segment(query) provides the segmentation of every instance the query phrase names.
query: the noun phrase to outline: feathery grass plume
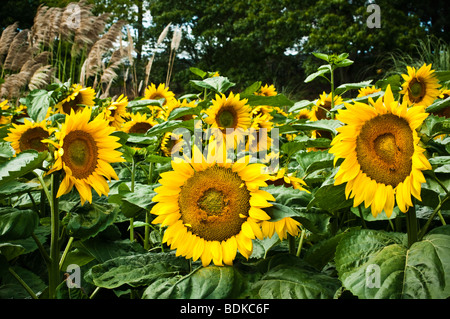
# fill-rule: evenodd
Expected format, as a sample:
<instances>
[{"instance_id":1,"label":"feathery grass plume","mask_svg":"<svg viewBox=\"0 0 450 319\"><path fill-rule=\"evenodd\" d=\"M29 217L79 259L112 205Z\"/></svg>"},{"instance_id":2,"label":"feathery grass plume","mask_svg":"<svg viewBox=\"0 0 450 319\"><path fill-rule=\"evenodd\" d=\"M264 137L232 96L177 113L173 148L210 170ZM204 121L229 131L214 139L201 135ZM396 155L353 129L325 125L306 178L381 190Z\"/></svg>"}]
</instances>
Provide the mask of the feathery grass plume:
<instances>
[{"instance_id":1,"label":"feathery grass plume","mask_svg":"<svg viewBox=\"0 0 450 319\"><path fill-rule=\"evenodd\" d=\"M152 65L156 54L156 50L154 51L146 66L145 73L145 83L143 87L144 90L148 85L149 77ZM155 48L156 49L160 46L166 37L168 33L169 29L171 25L171 21L170 23L166 25L166 26L160 34L157 40Z\"/></svg>"},{"instance_id":2,"label":"feathery grass plume","mask_svg":"<svg viewBox=\"0 0 450 319\"><path fill-rule=\"evenodd\" d=\"M117 21L119 22L114 23L104 35L100 39L95 42L90 51L87 57L86 74L86 79L101 71L101 59L103 55L108 52L110 48L112 48L114 43L117 39L125 22L121 20Z\"/></svg>"},{"instance_id":3,"label":"feathery grass plume","mask_svg":"<svg viewBox=\"0 0 450 319\"><path fill-rule=\"evenodd\" d=\"M41 89L45 87L46 85L50 84L52 79L52 75L54 71L54 68L50 65L46 65L38 68L34 73L30 79L28 86L29 90Z\"/></svg>"},{"instance_id":4,"label":"feathery grass plume","mask_svg":"<svg viewBox=\"0 0 450 319\"><path fill-rule=\"evenodd\" d=\"M9 47L7 56L5 57L3 68L9 70L14 71L18 71L22 67L24 63L32 57L33 50L29 47L28 42L28 33L30 32L27 28L19 32L14 38Z\"/></svg>"},{"instance_id":5,"label":"feathery grass plume","mask_svg":"<svg viewBox=\"0 0 450 319\"><path fill-rule=\"evenodd\" d=\"M181 40L182 34L181 29L178 25L173 33L173 35L171 44L169 60L168 69L166 77L166 87L168 87L169 86L173 68L173 64L176 56L176 51L178 50Z\"/></svg>"},{"instance_id":6,"label":"feathery grass plume","mask_svg":"<svg viewBox=\"0 0 450 319\"><path fill-rule=\"evenodd\" d=\"M3 65L3 59L6 55L8 52L9 48L13 41L17 33L18 23L19 22L15 22L4 29L1 35L0 40L0 65Z\"/></svg>"}]
</instances>

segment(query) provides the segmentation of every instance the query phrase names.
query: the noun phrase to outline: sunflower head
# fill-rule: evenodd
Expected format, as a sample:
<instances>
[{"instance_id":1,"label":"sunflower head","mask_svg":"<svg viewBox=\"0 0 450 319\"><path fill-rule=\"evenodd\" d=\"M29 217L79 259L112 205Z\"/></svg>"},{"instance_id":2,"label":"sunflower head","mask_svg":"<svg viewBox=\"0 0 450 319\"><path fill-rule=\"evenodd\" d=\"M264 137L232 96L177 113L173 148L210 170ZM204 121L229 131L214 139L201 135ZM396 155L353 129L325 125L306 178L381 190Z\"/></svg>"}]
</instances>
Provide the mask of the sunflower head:
<instances>
[{"instance_id":1,"label":"sunflower head","mask_svg":"<svg viewBox=\"0 0 450 319\"><path fill-rule=\"evenodd\" d=\"M147 118L147 114L146 113L140 114L142 113L129 113L129 121L125 122L123 126L123 131L126 133L133 133L144 134L151 128L158 123L152 118L151 117Z\"/></svg>"},{"instance_id":2,"label":"sunflower head","mask_svg":"<svg viewBox=\"0 0 450 319\"><path fill-rule=\"evenodd\" d=\"M436 115L441 117L450 118L450 107L448 106L436 112L432 112L433 115ZM450 95L450 90L446 88L442 89L441 88L438 98L443 99L445 99L449 97Z\"/></svg>"},{"instance_id":3,"label":"sunflower head","mask_svg":"<svg viewBox=\"0 0 450 319\"><path fill-rule=\"evenodd\" d=\"M165 84L162 83L158 85L158 87L153 83L151 83L145 90L143 99L159 99L163 98L165 99L163 105L165 105L175 98L175 94L173 92L169 90L169 87L165 87Z\"/></svg>"},{"instance_id":4,"label":"sunflower head","mask_svg":"<svg viewBox=\"0 0 450 319\"><path fill-rule=\"evenodd\" d=\"M0 102L0 125L8 124L11 123L12 116L10 115L8 111L9 111L10 107L8 103L8 100L3 100L5 101Z\"/></svg>"},{"instance_id":5,"label":"sunflower head","mask_svg":"<svg viewBox=\"0 0 450 319\"><path fill-rule=\"evenodd\" d=\"M58 197L70 192L74 185L79 192L82 205L86 201L92 202L92 196L91 187L95 190L99 196L109 194L109 187L105 179L119 179L111 165L111 163L126 161L120 156L123 154L115 149L121 146L118 142L119 138L114 136L110 135L114 130L103 117L100 113L95 119L91 120L91 109L87 107L76 113L72 110L70 115L66 116L65 123L62 124L61 130L55 133L56 137L59 142L55 144L57 149L55 152L55 161L53 166L49 173L59 170L63 170L64 176L57 194Z\"/></svg>"},{"instance_id":6,"label":"sunflower head","mask_svg":"<svg viewBox=\"0 0 450 319\"><path fill-rule=\"evenodd\" d=\"M70 114L72 109L76 112L82 109L86 106L91 107L95 105L94 98L95 100L95 93L94 89L90 88L91 87L84 88L79 84L73 84L69 90L67 97L58 103L55 107L57 112L64 114Z\"/></svg>"},{"instance_id":7,"label":"sunflower head","mask_svg":"<svg viewBox=\"0 0 450 319\"><path fill-rule=\"evenodd\" d=\"M215 265L231 265L236 256L238 250L247 259L252 253L252 238L263 238L260 226L260 222L271 218L261 209L273 205L268 202L275 199L268 193L258 188L266 185L267 174L261 174L262 164L249 164L249 157L233 164L229 163L222 163L210 152L206 159L198 149L194 148L194 158L198 156L202 159L199 163L178 159L172 162L172 171L162 173L159 182L162 186L155 189L157 195L152 199L157 202L151 212L157 216L152 223L168 227L165 231L163 239L173 249L177 250L176 254L196 260L200 258L204 266L210 265L211 259Z\"/></svg>"},{"instance_id":8,"label":"sunflower head","mask_svg":"<svg viewBox=\"0 0 450 319\"><path fill-rule=\"evenodd\" d=\"M326 94L324 91L319 97L319 98L316 103L313 107L311 111L311 120L314 121L325 119L327 118L327 113L331 110L332 102L331 104L332 98L332 94ZM334 104L335 106L343 103L343 99L338 95L334 95Z\"/></svg>"},{"instance_id":9,"label":"sunflower head","mask_svg":"<svg viewBox=\"0 0 450 319\"><path fill-rule=\"evenodd\" d=\"M361 103L349 104L345 103L346 109L338 111L337 119L346 124L337 129L339 133L333 140L329 152L335 154L335 163L340 158L344 158L335 177L335 185L346 183L346 197L354 198L354 208L364 201L366 208L371 206L372 215L377 216L383 209L387 216L391 215L396 200L399 210L406 212L408 207L412 206L411 195L420 200L421 183L425 182L422 170L432 169L423 153L425 150L419 146L419 139L416 130L428 115L421 106L407 107L406 100L401 104L395 101L389 85L382 100L381 96L375 103L370 97L369 104Z\"/></svg>"},{"instance_id":10,"label":"sunflower head","mask_svg":"<svg viewBox=\"0 0 450 319\"><path fill-rule=\"evenodd\" d=\"M13 126L5 140L11 142L11 145L17 154L26 150L35 150L39 152L43 151L48 150L47 144L43 143L42 140L48 139L54 130L53 128L48 128L45 120L39 123L34 123L24 118L24 124L12 124Z\"/></svg>"},{"instance_id":11,"label":"sunflower head","mask_svg":"<svg viewBox=\"0 0 450 319\"><path fill-rule=\"evenodd\" d=\"M206 123L211 125L211 127L220 129L225 135L227 129L236 129L240 128L244 130L250 127L251 121L250 107L247 103L247 99L241 100L239 94L235 95L231 92L227 98L223 93L221 96L217 95L213 101L212 99L212 106L205 112L208 116L205 120Z\"/></svg>"},{"instance_id":12,"label":"sunflower head","mask_svg":"<svg viewBox=\"0 0 450 319\"><path fill-rule=\"evenodd\" d=\"M127 112L126 108L128 104L128 98L122 94L118 97L116 101L111 102L109 106L108 106L103 110L103 114L105 118L109 123L113 127L118 130L120 130L125 120L124 118Z\"/></svg>"},{"instance_id":13,"label":"sunflower head","mask_svg":"<svg viewBox=\"0 0 450 319\"><path fill-rule=\"evenodd\" d=\"M404 94L404 99L407 101L408 105L420 105L426 107L432 104L434 100L438 97L440 84L439 85L438 80L434 73L434 70L431 70L431 64L427 65L425 63L422 67L417 70L413 67L407 67L408 74L402 74L402 76L405 81L402 85L403 89L398 93Z\"/></svg>"},{"instance_id":14,"label":"sunflower head","mask_svg":"<svg viewBox=\"0 0 450 319\"><path fill-rule=\"evenodd\" d=\"M276 88L272 85L265 84L265 85L260 88L259 92L254 93L257 95L266 96L273 96L277 95L277 93Z\"/></svg>"},{"instance_id":15,"label":"sunflower head","mask_svg":"<svg viewBox=\"0 0 450 319\"><path fill-rule=\"evenodd\" d=\"M367 96L374 93L381 92L381 88L377 88L374 86L370 87L368 87L362 88L358 90L358 94L357 97L360 97Z\"/></svg>"}]
</instances>

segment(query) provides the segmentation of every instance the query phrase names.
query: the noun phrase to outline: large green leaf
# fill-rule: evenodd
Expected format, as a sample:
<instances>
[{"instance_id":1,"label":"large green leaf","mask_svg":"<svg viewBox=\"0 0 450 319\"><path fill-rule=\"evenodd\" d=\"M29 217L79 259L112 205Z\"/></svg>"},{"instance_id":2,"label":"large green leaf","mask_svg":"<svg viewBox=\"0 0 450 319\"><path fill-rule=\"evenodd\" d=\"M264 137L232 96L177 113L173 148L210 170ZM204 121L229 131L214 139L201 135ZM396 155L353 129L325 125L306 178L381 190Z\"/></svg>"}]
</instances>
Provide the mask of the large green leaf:
<instances>
[{"instance_id":1,"label":"large green leaf","mask_svg":"<svg viewBox=\"0 0 450 319\"><path fill-rule=\"evenodd\" d=\"M98 265L91 267L91 278L94 284L100 287L111 289L119 287L126 284L135 287L148 285L159 278L175 276L181 272L187 272L189 267L185 258L177 257L171 253L146 253L135 255L115 258Z\"/></svg>"},{"instance_id":2,"label":"large green leaf","mask_svg":"<svg viewBox=\"0 0 450 319\"><path fill-rule=\"evenodd\" d=\"M362 299L372 298L433 299L448 298L450 294L450 226L443 226L432 231L421 241L415 243L408 248L406 244L406 235L404 234L363 229L350 231L339 243L336 251L335 260L340 279L345 287L355 295Z\"/></svg>"},{"instance_id":3,"label":"large green leaf","mask_svg":"<svg viewBox=\"0 0 450 319\"><path fill-rule=\"evenodd\" d=\"M235 267L225 266L226 267L210 266L208 267L201 267L187 275L180 278L176 281L173 279L168 282L164 280L159 280L148 287L143 294L143 299L214 299L237 298L242 292L245 286L245 279L238 271Z\"/></svg>"},{"instance_id":4,"label":"large green leaf","mask_svg":"<svg viewBox=\"0 0 450 319\"><path fill-rule=\"evenodd\" d=\"M247 99L248 101L247 103L251 106L257 106L264 105L278 107L292 107L294 104L294 102L286 97L284 94L279 94L272 96L266 96L250 94L243 94L239 97Z\"/></svg>"},{"instance_id":5,"label":"large green leaf","mask_svg":"<svg viewBox=\"0 0 450 319\"><path fill-rule=\"evenodd\" d=\"M27 150L20 153L15 157L8 161L0 164L0 185L8 182L24 175L28 173L41 166L48 154L47 152L38 152L34 150Z\"/></svg>"},{"instance_id":6,"label":"large green leaf","mask_svg":"<svg viewBox=\"0 0 450 319\"><path fill-rule=\"evenodd\" d=\"M226 77L220 76L216 76L218 77L214 77L208 78L204 80L191 80L190 82L194 84L199 87L207 89L212 90L218 93L224 93L230 88L236 84L232 82Z\"/></svg>"},{"instance_id":7,"label":"large green leaf","mask_svg":"<svg viewBox=\"0 0 450 319\"><path fill-rule=\"evenodd\" d=\"M87 204L68 214L64 219L67 229L69 235L78 239L86 239L94 236L105 229L113 223L119 211L119 206L115 204L99 203L93 203L91 204Z\"/></svg>"},{"instance_id":8,"label":"large green leaf","mask_svg":"<svg viewBox=\"0 0 450 319\"><path fill-rule=\"evenodd\" d=\"M31 210L21 210L11 207L4 207L0 209L0 240L11 240L25 238L29 237L33 232L39 223L39 217L35 211Z\"/></svg>"},{"instance_id":9,"label":"large green leaf","mask_svg":"<svg viewBox=\"0 0 450 319\"><path fill-rule=\"evenodd\" d=\"M318 271L302 260L292 255L280 255L274 257L267 262L271 267L259 280L255 282L251 288L251 297L255 298L274 299L328 299L333 298L336 292L340 288L340 283L338 279L327 275Z\"/></svg>"}]
</instances>

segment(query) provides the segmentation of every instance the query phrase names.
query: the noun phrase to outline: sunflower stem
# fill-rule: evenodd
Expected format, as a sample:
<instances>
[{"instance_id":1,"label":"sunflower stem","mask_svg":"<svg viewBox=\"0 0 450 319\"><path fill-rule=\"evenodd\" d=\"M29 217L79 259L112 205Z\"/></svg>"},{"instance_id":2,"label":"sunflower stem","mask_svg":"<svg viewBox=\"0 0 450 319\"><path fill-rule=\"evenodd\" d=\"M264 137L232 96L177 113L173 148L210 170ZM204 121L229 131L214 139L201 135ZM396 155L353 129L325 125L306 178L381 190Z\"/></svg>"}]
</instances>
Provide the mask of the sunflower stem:
<instances>
[{"instance_id":1,"label":"sunflower stem","mask_svg":"<svg viewBox=\"0 0 450 319\"><path fill-rule=\"evenodd\" d=\"M57 194L59 188L60 180L60 173L61 172L57 171L51 174L51 193L52 197L51 206L51 231L50 254L50 264L48 268L49 281L49 285L48 294L49 299L56 299L56 289L59 283L59 257L60 253L59 248L59 209Z\"/></svg>"},{"instance_id":2,"label":"sunflower stem","mask_svg":"<svg viewBox=\"0 0 450 319\"><path fill-rule=\"evenodd\" d=\"M438 205L430 216L425 224L419 233L418 237L420 241L422 239L429 227L436 214L440 212L442 206L449 198L450 200L450 194L447 194L446 197L440 201Z\"/></svg>"},{"instance_id":3,"label":"sunflower stem","mask_svg":"<svg viewBox=\"0 0 450 319\"><path fill-rule=\"evenodd\" d=\"M136 161L133 155L132 160L131 181L131 189L130 189L132 193L134 192L135 184L135 179L136 165ZM132 216L130 219L130 241L134 242L134 219Z\"/></svg>"},{"instance_id":4,"label":"sunflower stem","mask_svg":"<svg viewBox=\"0 0 450 319\"><path fill-rule=\"evenodd\" d=\"M418 227L416 214L415 203L413 203L413 206L407 211L406 216L407 235L408 237L408 247L411 247L414 243L418 241Z\"/></svg>"},{"instance_id":5,"label":"sunflower stem","mask_svg":"<svg viewBox=\"0 0 450 319\"><path fill-rule=\"evenodd\" d=\"M59 262L59 269L61 270L64 263L66 257L70 249L74 239L74 237L70 237L67 244L60 261Z\"/></svg>"},{"instance_id":6,"label":"sunflower stem","mask_svg":"<svg viewBox=\"0 0 450 319\"><path fill-rule=\"evenodd\" d=\"M300 240L296 255L298 257L300 256L301 250L302 248L305 235L305 229L303 227L299 227L301 228L301 233Z\"/></svg>"},{"instance_id":7,"label":"sunflower stem","mask_svg":"<svg viewBox=\"0 0 450 319\"><path fill-rule=\"evenodd\" d=\"M33 299L39 299L33 291L23 280L10 266L8 269L8 270L13 276L22 286L29 294Z\"/></svg>"}]
</instances>

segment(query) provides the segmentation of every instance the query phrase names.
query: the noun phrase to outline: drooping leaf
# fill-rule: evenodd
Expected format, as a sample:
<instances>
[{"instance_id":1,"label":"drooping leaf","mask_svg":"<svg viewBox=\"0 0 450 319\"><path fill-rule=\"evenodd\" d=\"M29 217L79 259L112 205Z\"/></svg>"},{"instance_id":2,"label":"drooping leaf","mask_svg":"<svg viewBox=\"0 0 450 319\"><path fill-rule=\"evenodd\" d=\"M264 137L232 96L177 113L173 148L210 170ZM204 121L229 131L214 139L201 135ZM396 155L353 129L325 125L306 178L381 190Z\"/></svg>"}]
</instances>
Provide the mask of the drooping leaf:
<instances>
[{"instance_id":1,"label":"drooping leaf","mask_svg":"<svg viewBox=\"0 0 450 319\"><path fill-rule=\"evenodd\" d=\"M170 277L183 272L187 272L189 267L187 261L183 258L176 257L171 253L146 253L142 254L115 258L94 266L91 269L91 277L93 282L96 286L111 289L119 287L125 284L135 287L148 285L157 279L164 277Z\"/></svg>"},{"instance_id":2,"label":"drooping leaf","mask_svg":"<svg viewBox=\"0 0 450 319\"><path fill-rule=\"evenodd\" d=\"M335 259L339 277L345 287L360 298L368 298L437 299L448 298L450 294L450 226L442 226L429 233L423 240L415 243L408 248L406 241L406 234L398 233L391 233L380 231L364 229L351 231L339 242L336 252Z\"/></svg>"},{"instance_id":3,"label":"drooping leaf","mask_svg":"<svg viewBox=\"0 0 450 319\"><path fill-rule=\"evenodd\" d=\"M237 298L242 292L245 286L245 279L235 267L227 266L222 267L216 266L208 266L199 268L187 275L178 279L176 282L170 279L170 285L163 281L156 282L148 287L143 294L143 299L214 299Z\"/></svg>"},{"instance_id":4,"label":"drooping leaf","mask_svg":"<svg viewBox=\"0 0 450 319\"><path fill-rule=\"evenodd\" d=\"M10 240L26 238L30 236L38 225L39 223L39 217L35 211L31 210L21 210L11 207L2 207L0 210L0 240Z\"/></svg>"}]
</instances>

